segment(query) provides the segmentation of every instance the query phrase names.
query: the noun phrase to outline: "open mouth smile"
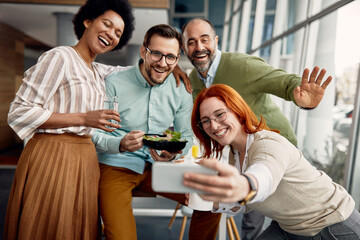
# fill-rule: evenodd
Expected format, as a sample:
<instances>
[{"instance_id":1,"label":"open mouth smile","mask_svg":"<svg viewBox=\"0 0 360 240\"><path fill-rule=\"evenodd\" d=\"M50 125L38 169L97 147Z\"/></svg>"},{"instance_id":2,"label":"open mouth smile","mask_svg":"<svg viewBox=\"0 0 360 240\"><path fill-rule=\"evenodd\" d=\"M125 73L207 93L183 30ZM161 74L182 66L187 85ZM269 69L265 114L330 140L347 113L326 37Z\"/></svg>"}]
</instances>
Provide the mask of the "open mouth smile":
<instances>
[{"instance_id":1,"label":"open mouth smile","mask_svg":"<svg viewBox=\"0 0 360 240\"><path fill-rule=\"evenodd\" d=\"M110 44L106 39L100 36L98 37L99 39L105 46L109 46Z\"/></svg>"},{"instance_id":2,"label":"open mouth smile","mask_svg":"<svg viewBox=\"0 0 360 240\"><path fill-rule=\"evenodd\" d=\"M213 133L214 135L220 137L224 135L224 133L225 135L228 130L229 129L225 128L223 129L222 129L218 131Z\"/></svg>"},{"instance_id":3,"label":"open mouth smile","mask_svg":"<svg viewBox=\"0 0 360 240\"><path fill-rule=\"evenodd\" d=\"M165 69L161 69L153 67L154 70L158 73L164 73L165 71Z\"/></svg>"},{"instance_id":4,"label":"open mouth smile","mask_svg":"<svg viewBox=\"0 0 360 240\"><path fill-rule=\"evenodd\" d=\"M200 52L199 51L195 52L192 54L193 58L197 59L200 60L198 59L203 59L209 56L210 55L210 51L206 50Z\"/></svg>"},{"instance_id":5,"label":"open mouth smile","mask_svg":"<svg viewBox=\"0 0 360 240\"><path fill-rule=\"evenodd\" d=\"M197 59L202 58L203 58L207 57L207 54L203 54L201 55L196 55L195 58L199 58Z\"/></svg>"}]
</instances>

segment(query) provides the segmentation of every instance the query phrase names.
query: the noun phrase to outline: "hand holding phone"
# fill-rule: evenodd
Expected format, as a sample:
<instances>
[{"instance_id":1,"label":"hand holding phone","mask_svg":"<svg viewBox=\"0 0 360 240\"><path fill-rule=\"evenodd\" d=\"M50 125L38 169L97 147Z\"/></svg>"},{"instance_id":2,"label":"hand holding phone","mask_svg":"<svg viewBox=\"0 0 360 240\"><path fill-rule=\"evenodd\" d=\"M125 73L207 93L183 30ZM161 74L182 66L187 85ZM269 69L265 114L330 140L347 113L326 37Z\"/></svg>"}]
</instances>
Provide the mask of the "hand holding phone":
<instances>
[{"instance_id":1,"label":"hand holding phone","mask_svg":"<svg viewBox=\"0 0 360 240\"><path fill-rule=\"evenodd\" d=\"M153 190L157 192L180 193L191 193L193 192L204 193L200 191L192 188L187 187L183 185L183 174L186 172L202 173L203 174L216 175L217 171L205 167L195 163L183 163L161 162L155 162L152 167L152 186Z\"/></svg>"}]
</instances>

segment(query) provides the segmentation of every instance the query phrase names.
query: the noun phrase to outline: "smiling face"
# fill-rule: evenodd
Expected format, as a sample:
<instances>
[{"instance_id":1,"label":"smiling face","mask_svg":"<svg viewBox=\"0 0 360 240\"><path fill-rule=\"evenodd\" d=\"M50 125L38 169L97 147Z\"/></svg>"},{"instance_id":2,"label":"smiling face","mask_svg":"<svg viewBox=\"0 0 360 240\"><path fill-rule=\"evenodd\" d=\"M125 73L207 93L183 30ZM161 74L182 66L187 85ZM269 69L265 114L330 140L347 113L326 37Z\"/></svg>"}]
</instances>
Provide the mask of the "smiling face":
<instances>
[{"instance_id":1,"label":"smiling face","mask_svg":"<svg viewBox=\"0 0 360 240\"><path fill-rule=\"evenodd\" d=\"M242 125L236 116L231 110L227 112L228 106L222 101L215 97L211 97L206 99L199 105L200 120L203 122L210 119L217 117L219 118L219 114L226 114L225 120L217 122L213 120L211 120L211 125L208 129L204 129L206 134L223 146L229 145L237 146L242 143L238 142L244 138L242 137L247 135L243 131Z\"/></svg>"},{"instance_id":2,"label":"smiling face","mask_svg":"<svg viewBox=\"0 0 360 240\"><path fill-rule=\"evenodd\" d=\"M82 38L86 37L85 38L88 45L92 53L96 55L111 51L113 49L114 49L119 42L124 30L125 25L123 20L121 16L112 10L108 10L103 14L93 20L84 20L85 29L86 28Z\"/></svg>"},{"instance_id":3,"label":"smiling face","mask_svg":"<svg viewBox=\"0 0 360 240\"><path fill-rule=\"evenodd\" d=\"M169 75L173 70L177 64L178 60L176 60L174 64L167 64L164 56L163 55L160 61L155 61L152 59L150 51L156 52L160 53L164 55L172 55L178 57L180 48L177 38L168 38L162 37L156 34L150 38L150 44L146 47L150 50L147 50L145 46L142 45L140 49L141 58L144 60L140 67L141 72L144 77L151 86L162 84Z\"/></svg>"},{"instance_id":4,"label":"smiling face","mask_svg":"<svg viewBox=\"0 0 360 240\"><path fill-rule=\"evenodd\" d=\"M183 34L183 38L184 42L183 44L183 48L188 58L192 63L197 70L205 77L215 57L218 41L218 37L214 31L208 23L202 20L198 19L190 22L186 27Z\"/></svg>"}]
</instances>

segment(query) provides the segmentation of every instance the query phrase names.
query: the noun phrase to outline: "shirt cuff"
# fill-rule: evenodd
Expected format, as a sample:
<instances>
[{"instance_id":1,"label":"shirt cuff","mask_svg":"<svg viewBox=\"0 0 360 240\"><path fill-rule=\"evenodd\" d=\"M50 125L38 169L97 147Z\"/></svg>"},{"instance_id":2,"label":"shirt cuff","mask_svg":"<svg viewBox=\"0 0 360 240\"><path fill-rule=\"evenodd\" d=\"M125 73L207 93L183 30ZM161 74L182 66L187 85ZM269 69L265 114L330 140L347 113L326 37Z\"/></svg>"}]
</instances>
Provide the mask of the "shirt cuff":
<instances>
[{"instance_id":1,"label":"shirt cuff","mask_svg":"<svg viewBox=\"0 0 360 240\"><path fill-rule=\"evenodd\" d=\"M214 208L212 208L212 212L215 213L225 213L230 216L234 216L240 213L245 213L246 208L245 205L241 205L237 203L219 203L219 207L218 209Z\"/></svg>"},{"instance_id":2,"label":"shirt cuff","mask_svg":"<svg viewBox=\"0 0 360 240\"><path fill-rule=\"evenodd\" d=\"M119 150L120 143L122 139L121 137L110 136L104 133L100 130L96 130L93 135L92 137L92 141L93 141L96 147L97 153L120 153L120 148Z\"/></svg>"},{"instance_id":3,"label":"shirt cuff","mask_svg":"<svg viewBox=\"0 0 360 240\"><path fill-rule=\"evenodd\" d=\"M249 204L257 202L261 202L263 201L272 194L271 189L272 189L273 181L273 177L270 171L267 166L261 163L255 163L246 169L245 173L246 173L250 174L256 178L257 182L257 193L255 197L250 201L247 203Z\"/></svg>"},{"instance_id":4,"label":"shirt cuff","mask_svg":"<svg viewBox=\"0 0 360 240\"><path fill-rule=\"evenodd\" d=\"M108 144L109 152L112 153L120 153L120 143L122 138L116 137L112 137L108 139Z\"/></svg>"}]
</instances>

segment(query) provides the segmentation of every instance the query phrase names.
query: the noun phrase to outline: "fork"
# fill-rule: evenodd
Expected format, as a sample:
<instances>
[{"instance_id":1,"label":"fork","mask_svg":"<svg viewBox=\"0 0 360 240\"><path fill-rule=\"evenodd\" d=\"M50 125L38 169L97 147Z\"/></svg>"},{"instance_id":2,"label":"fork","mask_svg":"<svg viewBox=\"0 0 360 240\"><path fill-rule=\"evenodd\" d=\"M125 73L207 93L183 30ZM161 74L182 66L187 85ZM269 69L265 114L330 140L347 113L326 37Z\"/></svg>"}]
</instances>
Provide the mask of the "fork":
<instances>
[{"instance_id":1,"label":"fork","mask_svg":"<svg viewBox=\"0 0 360 240\"><path fill-rule=\"evenodd\" d=\"M162 137L166 137L166 135L164 134L157 134L149 133L147 134L143 134L146 136L155 136Z\"/></svg>"}]
</instances>

